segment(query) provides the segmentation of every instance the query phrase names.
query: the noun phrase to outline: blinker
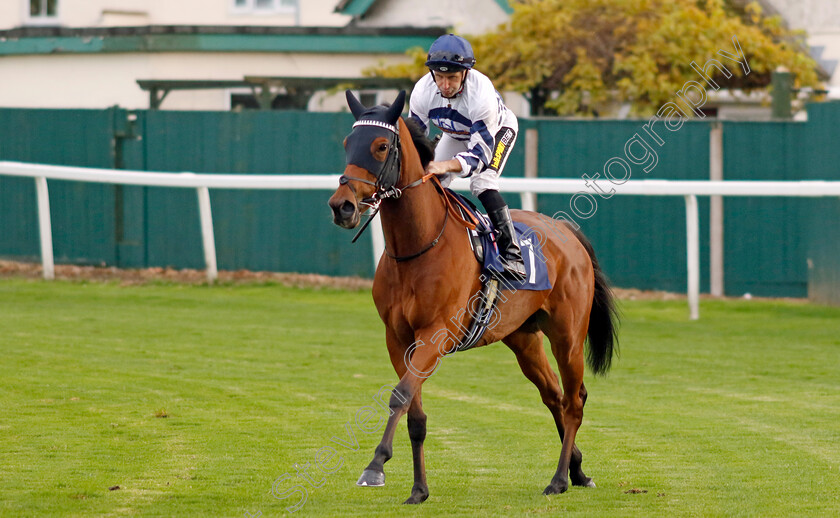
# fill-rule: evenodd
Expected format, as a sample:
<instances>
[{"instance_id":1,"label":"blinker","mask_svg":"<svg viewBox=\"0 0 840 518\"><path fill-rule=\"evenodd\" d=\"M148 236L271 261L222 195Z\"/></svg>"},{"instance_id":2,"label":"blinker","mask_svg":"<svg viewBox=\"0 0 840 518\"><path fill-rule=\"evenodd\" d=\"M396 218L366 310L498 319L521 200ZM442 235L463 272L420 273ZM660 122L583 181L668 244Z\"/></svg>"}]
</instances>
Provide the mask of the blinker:
<instances>
[{"instance_id":1,"label":"blinker","mask_svg":"<svg viewBox=\"0 0 840 518\"><path fill-rule=\"evenodd\" d=\"M405 104L405 91L401 91L391 106L375 106L367 109L362 105L351 91L347 89L346 94L348 105L356 120L353 126L353 130L345 142L346 163L365 169L376 178L376 195L380 197L395 197L399 190L394 187L400 178L400 145L398 120ZM375 139L382 137L388 140L389 148L384 161L375 160L370 147ZM357 178L349 178L367 183L373 183Z\"/></svg>"},{"instance_id":2,"label":"blinker","mask_svg":"<svg viewBox=\"0 0 840 518\"><path fill-rule=\"evenodd\" d=\"M353 165L364 169L371 173L377 180L377 185L382 189L389 189L395 185L399 178L399 147L397 134L379 125L358 124L354 128L346 142L346 165ZM388 138L389 144L388 153L384 161L376 160L371 152L371 143L378 137Z\"/></svg>"}]
</instances>

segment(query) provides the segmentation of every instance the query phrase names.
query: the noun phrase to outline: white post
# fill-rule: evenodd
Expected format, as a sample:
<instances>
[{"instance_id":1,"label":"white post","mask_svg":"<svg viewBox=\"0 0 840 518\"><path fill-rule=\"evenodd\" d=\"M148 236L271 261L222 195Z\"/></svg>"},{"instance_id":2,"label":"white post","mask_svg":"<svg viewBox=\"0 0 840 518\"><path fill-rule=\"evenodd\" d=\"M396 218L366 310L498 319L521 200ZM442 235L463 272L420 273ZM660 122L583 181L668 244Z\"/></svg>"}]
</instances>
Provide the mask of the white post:
<instances>
[{"instance_id":1,"label":"white post","mask_svg":"<svg viewBox=\"0 0 840 518\"><path fill-rule=\"evenodd\" d=\"M197 191L199 207L201 230L206 267L206 271L208 282L212 283L217 279L218 275L216 257L215 242L209 191L207 187L198 187Z\"/></svg>"},{"instance_id":2,"label":"white post","mask_svg":"<svg viewBox=\"0 0 840 518\"><path fill-rule=\"evenodd\" d=\"M710 197L710 293L715 296L724 296L724 233L723 210L723 196L718 195ZM710 131L710 181L722 181L724 176L723 165L723 132L721 122L714 122Z\"/></svg>"},{"instance_id":3,"label":"white post","mask_svg":"<svg viewBox=\"0 0 840 518\"><path fill-rule=\"evenodd\" d=\"M35 177L38 209L42 266L44 279L52 281L55 277L53 244L52 240L51 223L50 206L47 181L46 177Z\"/></svg>"},{"instance_id":4,"label":"white post","mask_svg":"<svg viewBox=\"0 0 840 518\"><path fill-rule=\"evenodd\" d=\"M687 269L688 281L687 292L690 312L690 319L695 320L699 319L699 290L700 270L699 247L699 215L697 199L696 195L685 195L686 208L687 238Z\"/></svg>"},{"instance_id":5,"label":"white post","mask_svg":"<svg viewBox=\"0 0 840 518\"><path fill-rule=\"evenodd\" d=\"M538 174L538 131L532 128L526 130L525 137L525 155L524 178L537 178ZM536 193L532 192L523 192L520 194L521 202L522 210L537 211L537 200Z\"/></svg>"},{"instance_id":6,"label":"white post","mask_svg":"<svg viewBox=\"0 0 840 518\"><path fill-rule=\"evenodd\" d=\"M385 247L385 242L381 219L381 215L378 215L370 224L371 235L373 255L374 272L376 269L380 259L384 253Z\"/></svg>"}]
</instances>

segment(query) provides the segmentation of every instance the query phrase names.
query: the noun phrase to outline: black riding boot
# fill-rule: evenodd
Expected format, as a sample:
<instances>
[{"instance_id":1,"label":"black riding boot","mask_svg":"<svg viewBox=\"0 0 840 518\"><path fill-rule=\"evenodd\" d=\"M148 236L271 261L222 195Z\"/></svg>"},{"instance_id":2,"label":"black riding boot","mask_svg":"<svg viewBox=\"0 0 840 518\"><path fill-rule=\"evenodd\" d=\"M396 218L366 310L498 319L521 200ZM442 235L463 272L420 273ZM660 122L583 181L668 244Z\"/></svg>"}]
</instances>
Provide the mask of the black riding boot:
<instances>
[{"instance_id":1,"label":"black riding boot","mask_svg":"<svg viewBox=\"0 0 840 518\"><path fill-rule=\"evenodd\" d=\"M511 280L522 281L526 279L526 271L520 248L517 240L510 213L506 204L502 207L492 211L487 211L493 225L498 232L497 239L502 261L507 275Z\"/></svg>"}]
</instances>

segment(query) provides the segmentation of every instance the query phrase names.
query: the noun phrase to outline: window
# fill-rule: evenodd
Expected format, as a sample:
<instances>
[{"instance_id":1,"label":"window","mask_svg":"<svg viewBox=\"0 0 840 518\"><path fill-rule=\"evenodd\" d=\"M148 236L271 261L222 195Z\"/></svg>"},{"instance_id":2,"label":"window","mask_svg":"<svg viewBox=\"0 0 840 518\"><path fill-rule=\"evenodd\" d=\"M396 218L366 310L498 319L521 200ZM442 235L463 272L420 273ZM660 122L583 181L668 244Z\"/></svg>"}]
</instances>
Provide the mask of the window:
<instances>
[{"instance_id":1,"label":"window","mask_svg":"<svg viewBox=\"0 0 840 518\"><path fill-rule=\"evenodd\" d=\"M306 111L308 108L308 102L311 95L311 92L296 95L291 93L281 93L274 95L271 101L271 110L299 110ZM230 95L231 110L238 111L254 109L255 110L260 108L259 102L255 97L253 93L240 93L232 92Z\"/></svg>"},{"instance_id":2,"label":"window","mask_svg":"<svg viewBox=\"0 0 840 518\"><path fill-rule=\"evenodd\" d=\"M294 12L297 8L298 0L233 0L234 9L236 12L251 13L277 13Z\"/></svg>"},{"instance_id":3,"label":"window","mask_svg":"<svg viewBox=\"0 0 840 518\"><path fill-rule=\"evenodd\" d=\"M377 105L379 97L378 92L374 91L360 91L358 97L361 103L365 106L369 107Z\"/></svg>"},{"instance_id":4,"label":"window","mask_svg":"<svg viewBox=\"0 0 840 518\"><path fill-rule=\"evenodd\" d=\"M57 10L57 0L29 0L30 9L28 10L31 17L45 16L50 17L56 16Z\"/></svg>"},{"instance_id":5,"label":"window","mask_svg":"<svg viewBox=\"0 0 840 518\"><path fill-rule=\"evenodd\" d=\"M56 23L58 14L58 0L26 0L28 5L26 13L27 13L26 19L28 23L32 23L36 24L41 23Z\"/></svg>"}]
</instances>

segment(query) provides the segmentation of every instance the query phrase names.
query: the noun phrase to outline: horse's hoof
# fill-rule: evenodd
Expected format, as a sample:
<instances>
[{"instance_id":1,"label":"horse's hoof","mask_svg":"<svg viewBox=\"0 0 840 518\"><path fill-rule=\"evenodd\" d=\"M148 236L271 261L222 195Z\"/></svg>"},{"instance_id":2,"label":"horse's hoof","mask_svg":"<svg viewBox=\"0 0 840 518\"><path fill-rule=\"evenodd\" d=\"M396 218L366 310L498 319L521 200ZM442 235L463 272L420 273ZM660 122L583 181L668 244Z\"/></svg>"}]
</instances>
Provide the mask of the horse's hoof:
<instances>
[{"instance_id":1,"label":"horse's hoof","mask_svg":"<svg viewBox=\"0 0 840 518\"><path fill-rule=\"evenodd\" d=\"M428 497L428 494L423 494L419 495L413 495L403 502L405 504L419 504L423 503Z\"/></svg>"},{"instance_id":2,"label":"horse's hoof","mask_svg":"<svg viewBox=\"0 0 840 518\"><path fill-rule=\"evenodd\" d=\"M588 487L593 488L597 487L593 480L591 478L587 477L579 481L573 481L573 485L575 486L582 487Z\"/></svg>"},{"instance_id":3,"label":"horse's hoof","mask_svg":"<svg viewBox=\"0 0 840 518\"><path fill-rule=\"evenodd\" d=\"M361 487L379 487L385 485L385 476L384 472L379 472L367 469L363 471L363 472L356 484Z\"/></svg>"},{"instance_id":4,"label":"horse's hoof","mask_svg":"<svg viewBox=\"0 0 840 518\"><path fill-rule=\"evenodd\" d=\"M419 504L424 502L429 496L428 490L413 490L411 496L407 500L402 503L407 504Z\"/></svg>"},{"instance_id":5,"label":"horse's hoof","mask_svg":"<svg viewBox=\"0 0 840 518\"><path fill-rule=\"evenodd\" d=\"M553 482L547 486L543 492L544 495L559 494L566 492L568 488L568 484L563 484Z\"/></svg>"}]
</instances>

